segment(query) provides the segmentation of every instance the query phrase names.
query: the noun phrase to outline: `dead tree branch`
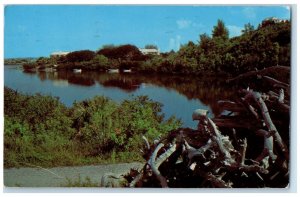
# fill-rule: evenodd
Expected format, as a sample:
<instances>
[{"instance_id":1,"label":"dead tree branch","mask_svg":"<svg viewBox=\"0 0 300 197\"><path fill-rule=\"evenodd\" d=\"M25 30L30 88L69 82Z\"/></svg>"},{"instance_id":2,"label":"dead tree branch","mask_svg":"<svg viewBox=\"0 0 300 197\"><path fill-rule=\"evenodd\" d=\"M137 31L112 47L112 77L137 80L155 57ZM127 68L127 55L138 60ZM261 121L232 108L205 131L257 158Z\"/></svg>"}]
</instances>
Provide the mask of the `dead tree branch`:
<instances>
[{"instance_id":1,"label":"dead tree branch","mask_svg":"<svg viewBox=\"0 0 300 197\"><path fill-rule=\"evenodd\" d=\"M290 69L289 67L281 66L273 66L261 70L255 71L250 71L246 73L239 75L238 76L228 80L226 81L230 83L231 82L239 81L247 79L251 77L254 77L268 75L271 73L277 72L278 73L290 73Z\"/></svg>"},{"instance_id":2,"label":"dead tree branch","mask_svg":"<svg viewBox=\"0 0 300 197\"><path fill-rule=\"evenodd\" d=\"M251 91L247 91L247 96L245 97L251 97L257 103L261 110L262 115L266 125L268 128L269 132L274 132L275 141L281 149L285 156L285 157L287 161L289 159L289 155L288 150L280 135L275 126L271 118L267 107L265 103L261 97L261 94L257 92Z\"/></svg>"},{"instance_id":3,"label":"dead tree branch","mask_svg":"<svg viewBox=\"0 0 300 197\"><path fill-rule=\"evenodd\" d=\"M160 143L155 149L150 159L150 160L149 164L153 172L157 178L160 182L160 183L163 188L168 187L166 179L162 176L158 169L158 166L155 165L156 158L159 150L163 147L164 147L164 144Z\"/></svg>"}]
</instances>

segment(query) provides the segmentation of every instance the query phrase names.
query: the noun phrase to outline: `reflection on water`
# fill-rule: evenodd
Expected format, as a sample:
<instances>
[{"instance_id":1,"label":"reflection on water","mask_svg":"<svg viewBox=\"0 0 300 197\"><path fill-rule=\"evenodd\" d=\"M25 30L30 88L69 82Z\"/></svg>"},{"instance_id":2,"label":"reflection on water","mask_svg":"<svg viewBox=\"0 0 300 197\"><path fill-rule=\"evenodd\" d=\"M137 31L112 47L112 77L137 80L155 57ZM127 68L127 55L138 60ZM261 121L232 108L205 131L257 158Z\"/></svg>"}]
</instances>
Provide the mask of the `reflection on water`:
<instances>
[{"instance_id":1,"label":"reflection on water","mask_svg":"<svg viewBox=\"0 0 300 197\"><path fill-rule=\"evenodd\" d=\"M67 87L69 84L70 83L66 80L56 79L58 80L53 80L53 85L59 87Z\"/></svg>"},{"instance_id":2,"label":"reflection on water","mask_svg":"<svg viewBox=\"0 0 300 197\"><path fill-rule=\"evenodd\" d=\"M34 93L39 92L59 97L62 102L69 106L75 101L79 101L85 99L98 95L103 95L109 97L118 102L133 96L142 95L147 95L154 100L160 102L164 105L163 112L168 116L175 115L183 120L185 126L195 126L196 124L191 120L191 116L193 109L202 108L210 110L212 116L220 113L217 103L218 100L226 100L235 96L234 87L226 87L224 80L220 78L198 77L193 76L189 77L160 75L146 75L135 73L105 73L89 72L75 73L71 71L48 72L40 71L33 73L24 72L18 69L12 69L8 66L5 66L5 85L14 89L27 93Z\"/></svg>"}]
</instances>

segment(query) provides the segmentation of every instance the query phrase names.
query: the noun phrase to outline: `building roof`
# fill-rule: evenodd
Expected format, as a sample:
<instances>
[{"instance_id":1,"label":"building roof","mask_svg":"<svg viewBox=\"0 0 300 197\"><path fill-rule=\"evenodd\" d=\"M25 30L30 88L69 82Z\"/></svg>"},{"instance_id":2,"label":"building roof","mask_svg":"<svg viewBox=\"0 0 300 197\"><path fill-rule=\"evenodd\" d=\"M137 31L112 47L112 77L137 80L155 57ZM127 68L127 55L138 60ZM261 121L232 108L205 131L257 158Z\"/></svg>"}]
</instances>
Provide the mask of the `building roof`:
<instances>
[{"instance_id":1,"label":"building roof","mask_svg":"<svg viewBox=\"0 0 300 197\"><path fill-rule=\"evenodd\" d=\"M159 54L160 53L159 49L150 49L140 48L140 50L139 48L140 52L144 54L155 53Z\"/></svg>"},{"instance_id":2,"label":"building roof","mask_svg":"<svg viewBox=\"0 0 300 197\"><path fill-rule=\"evenodd\" d=\"M56 52L51 53L51 55L66 55L71 52L58 51Z\"/></svg>"}]
</instances>

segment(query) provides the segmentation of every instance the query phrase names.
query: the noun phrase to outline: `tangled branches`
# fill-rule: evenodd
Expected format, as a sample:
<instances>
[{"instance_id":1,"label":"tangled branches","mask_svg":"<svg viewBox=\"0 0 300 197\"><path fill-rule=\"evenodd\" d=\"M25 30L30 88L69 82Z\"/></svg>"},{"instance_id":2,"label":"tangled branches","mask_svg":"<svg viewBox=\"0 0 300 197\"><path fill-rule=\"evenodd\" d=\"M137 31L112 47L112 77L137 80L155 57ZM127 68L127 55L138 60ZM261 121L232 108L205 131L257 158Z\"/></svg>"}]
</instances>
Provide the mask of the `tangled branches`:
<instances>
[{"instance_id":1,"label":"tangled branches","mask_svg":"<svg viewBox=\"0 0 300 197\"><path fill-rule=\"evenodd\" d=\"M144 148L144 157L146 161L144 168L134 174L128 182L127 186L132 187L161 187L184 188L228 188L287 187L289 183L289 124L290 118L289 114L290 110L289 99L289 85L267 76L260 76L272 84L271 89L264 92L258 92L248 89L250 88L239 90L239 99L226 101L218 101L220 111L227 112L217 116L212 119L207 116L208 111L200 109L194 111L192 116L193 120L199 121L197 129L185 128L170 131L166 137L152 144L143 136L146 145ZM268 71L263 71L258 74L263 74Z\"/></svg>"},{"instance_id":2,"label":"tangled branches","mask_svg":"<svg viewBox=\"0 0 300 197\"><path fill-rule=\"evenodd\" d=\"M251 164L245 164L245 159L247 144L246 139L241 142L239 151L235 150L228 137L222 135L212 120L206 116L201 116L201 124L205 130L193 130L188 128L180 129L171 132L167 138L163 140L157 145L153 145L155 148L141 172L130 185L132 187L232 187L238 179L237 176L257 176L260 180L262 174L267 174L268 170L261 166L257 162L249 160ZM235 180L231 180L232 176L235 176Z\"/></svg>"},{"instance_id":3,"label":"tangled branches","mask_svg":"<svg viewBox=\"0 0 300 197\"><path fill-rule=\"evenodd\" d=\"M289 90L280 88L277 95L273 90L266 93L259 93L249 89L244 89L240 91L240 100L232 101L220 101L219 104L222 109L231 112L228 114L219 116L212 119L207 116L207 111L200 109L195 111L192 118L199 121L198 128L195 130L188 128L181 128L170 132L167 137L156 143L150 145L144 136L144 139L148 144L144 151L144 155L147 162L142 169L129 185L132 187L174 187L179 188L190 187L194 188L199 187L229 188L233 187L237 188L246 187L286 187L289 182L289 170L288 166L289 160L289 99L285 99L285 92Z\"/></svg>"}]
</instances>

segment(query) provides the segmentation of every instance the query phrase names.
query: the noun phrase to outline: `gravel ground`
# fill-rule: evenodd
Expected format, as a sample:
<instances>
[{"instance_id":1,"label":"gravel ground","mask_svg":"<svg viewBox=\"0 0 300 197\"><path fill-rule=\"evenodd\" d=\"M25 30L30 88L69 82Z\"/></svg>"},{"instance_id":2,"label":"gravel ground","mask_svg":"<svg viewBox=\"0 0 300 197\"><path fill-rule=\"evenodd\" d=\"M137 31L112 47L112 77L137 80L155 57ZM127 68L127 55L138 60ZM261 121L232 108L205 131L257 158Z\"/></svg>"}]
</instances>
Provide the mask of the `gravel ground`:
<instances>
[{"instance_id":1,"label":"gravel ground","mask_svg":"<svg viewBox=\"0 0 300 197\"><path fill-rule=\"evenodd\" d=\"M136 168L141 169L143 164L139 163L123 163L121 164L95 165L88 166L68 167L58 167L45 169L37 168L16 168L4 169L4 183L5 187L60 187L64 186L68 183L68 179L74 182L80 177L84 183L86 177L89 177L92 183L100 183L101 177L106 173L125 174L132 168Z\"/></svg>"}]
</instances>

